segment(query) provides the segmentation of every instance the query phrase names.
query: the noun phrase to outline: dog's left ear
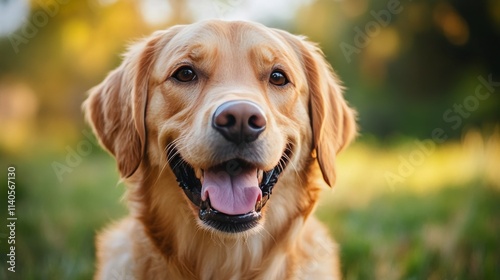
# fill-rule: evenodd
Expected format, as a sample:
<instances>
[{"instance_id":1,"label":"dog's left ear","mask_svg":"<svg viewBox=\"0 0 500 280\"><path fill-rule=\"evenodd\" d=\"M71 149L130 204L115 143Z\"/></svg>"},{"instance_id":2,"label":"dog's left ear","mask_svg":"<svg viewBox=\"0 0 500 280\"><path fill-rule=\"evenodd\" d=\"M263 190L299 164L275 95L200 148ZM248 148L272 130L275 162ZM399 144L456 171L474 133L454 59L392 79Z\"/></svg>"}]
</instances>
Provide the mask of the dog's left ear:
<instances>
[{"instance_id":1,"label":"dog's left ear","mask_svg":"<svg viewBox=\"0 0 500 280\"><path fill-rule=\"evenodd\" d=\"M329 186L333 186L336 178L335 171L335 159L337 154L354 139L356 132L356 112L348 106L342 92L343 88L330 65L326 60L322 51L314 44L301 37L292 35L286 32L278 31L296 50L301 58L307 81L309 96L309 111L313 136L313 149L316 153L317 159L325 181Z\"/></svg>"},{"instance_id":2,"label":"dog's left ear","mask_svg":"<svg viewBox=\"0 0 500 280\"><path fill-rule=\"evenodd\" d=\"M304 47L303 56L306 75L309 86L310 102L309 106L311 122L313 133L313 147L316 151L318 162L322 172L325 182L332 187L336 181L335 166L335 159L337 154L353 140L356 134L356 112L348 106L342 92L343 88L328 62L326 60L321 50L315 45L302 39Z\"/></svg>"},{"instance_id":3,"label":"dog's left ear","mask_svg":"<svg viewBox=\"0 0 500 280\"><path fill-rule=\"evenodd\" d=\"M156 32L148 38L132 45L124 56L124 60L120 66L109 74L103 82L90 90L89 95L83 106L87 120L92 127L101 145L116 158L121 177L127 178L133 175L142 161L146 146L145 112L146 108L149 83L149 78L155 58L156 53L175 34L180 27L173 27L165 31Z\"/></svg>"}]
</instances>

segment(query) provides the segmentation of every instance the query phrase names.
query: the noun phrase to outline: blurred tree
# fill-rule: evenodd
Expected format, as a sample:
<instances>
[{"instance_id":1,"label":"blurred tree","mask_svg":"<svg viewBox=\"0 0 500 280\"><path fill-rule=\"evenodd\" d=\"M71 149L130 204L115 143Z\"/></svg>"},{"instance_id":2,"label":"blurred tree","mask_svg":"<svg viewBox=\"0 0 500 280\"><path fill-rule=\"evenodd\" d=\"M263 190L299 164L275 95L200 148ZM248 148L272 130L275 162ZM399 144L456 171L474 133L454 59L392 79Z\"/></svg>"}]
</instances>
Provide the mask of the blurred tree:
<instances>
[{"instance_id":1,"label":"blurred tree","mask_svg":"<svg viewBox=\"0 0 500 280\"><path fill-rule=\"evenodd\" d=\"M328 58L345 83L348 89L347 97L360 110L360 121L364 132L388 137L396 133L428 138L435 127L445 127L450 136L461 136L461 128L453 129L443 116L446 111L453 108L454 104L461 104L467 96L473 96L480 82L476 79L480 75L486 78L491 75L493 81L500 81L500 2L485 0L477 1L447 0L437 1L425 0L412 2L395 0L381 1L356 0L350 1L326 1L318 0L301 10L294 26L296 32L306 34L314 41L319 41ZM479 125L498 123L500 119L500 104L499 89L486 100L480 103L477 110L462 118L464 124Z\"/></svg>"},{"instance_id":2,"label":"blurred tree","mask_svg":"<svg viewBox=\"0 0 500 280\"><path fill-rule=\"evenodd\" d=\"M100 82L109 71L118 66L121 61L120 55L131 41L148 35L154 30L178 23L191 21L185 11L186 4L182 1L170 1L171 16L166 15L165 20L159 25L145 23L143 11L139 8L143 1L115 1L95 0L83 1L50 0L46 1L32 1L31 12L19 29L0 39L0 85L4 90L0 92L12 97L18 95L5 90L19 88L18 84L23 84L23 88L28 88L27 92L33 92L38 106L36 118L37 125L24 125L20 122L15 122L21 136L18 146L38 145L43 142L47 149L63 149L68 142L82 137L80 131L83 124L83 118L80 107L88 89ZM10 98L7 104L20 103ZM33 143L29 140L36 137L40 143ZM75 127L75 122L82 125Z\"/></svg>"}]
</instances>

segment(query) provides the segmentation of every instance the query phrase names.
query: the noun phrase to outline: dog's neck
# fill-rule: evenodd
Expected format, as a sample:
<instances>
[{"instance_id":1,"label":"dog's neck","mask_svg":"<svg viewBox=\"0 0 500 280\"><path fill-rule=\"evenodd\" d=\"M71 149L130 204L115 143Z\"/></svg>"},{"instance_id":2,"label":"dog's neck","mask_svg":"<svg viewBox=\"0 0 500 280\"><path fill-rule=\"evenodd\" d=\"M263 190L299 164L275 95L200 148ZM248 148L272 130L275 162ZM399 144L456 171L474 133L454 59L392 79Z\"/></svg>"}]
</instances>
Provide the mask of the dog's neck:
<instances>
[{"instance_id":1,"label":"dog's neck","mask_svg":"<svg viewBox=\"0 0 500 280\"><path fill-rule=\"evenodd\" d=\"M289 248L296 244L284 244L285 242L292 243L300 239L302 234L300 230L316 204L319 188L315 185L304 187L306 183L310 184L307 176L310 172L289 171L282 175L268 203L263 210L264 218L274 221L280 221L273 224L264 222L260 229L235 237L225 236L200 227L197 223L197 215L182 191L178 186L174 176L169 170L161 172L159 168L148 167L148 172L139 172L146 175L129 191L129 199L134 216L141 222L148 240L164 259L168 267L175 268L176 276L190 278L194 275L246 275L263 271L268 266L273 266L268 279L272 279L286 274L286 268L291 266L294 261L286 257L285 252L278 252L284 248ZM301 185L302 190L286 190L286 188ZM302 198L290 194L303 193ZM304 184L295 184L298 179ZM272 255L274 259L270 260L266 257ZM172 209L173 205L177 205L177 209ZM281 254L282 258L275 257Z\"/></svg>"}]
</instances>

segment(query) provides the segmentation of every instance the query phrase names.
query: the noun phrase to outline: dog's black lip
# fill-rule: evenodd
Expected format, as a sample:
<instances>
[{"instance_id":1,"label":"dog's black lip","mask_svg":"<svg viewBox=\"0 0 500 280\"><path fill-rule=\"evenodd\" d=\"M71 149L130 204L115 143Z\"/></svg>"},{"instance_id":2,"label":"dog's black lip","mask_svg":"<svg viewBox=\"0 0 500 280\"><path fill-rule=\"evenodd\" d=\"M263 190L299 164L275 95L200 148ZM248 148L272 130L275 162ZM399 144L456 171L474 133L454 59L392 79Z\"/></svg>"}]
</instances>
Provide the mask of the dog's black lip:
<instances>
[{"instance_id":1,"label":"dog's black lip","mask_svg":"<svg viewBox=\"0 0 500 280\"><path fill-rule=\"evenodd\" d=\"M221 231L235 233L244 231L252 228L256 226L261 217L260 212L254 211L249 212L245 214L239 215L228 215L220 212L216 210L211 207L209 199L205 200L207 201L202 201L201 206L200 204L199 218L206 224Z\"/></svg>"},{"instance_id":2,"label":"dog's black lip","mask_svg":"<svg viewBox=\"0 0 500 280\"><path fill-rule=\"evenodd\" d=\"M183 159L174 145L169 145L167 149L167 155L169 164L176 177L178 183L192 203L199 208L199 217L201 221L207 225L224 232L232 233L243 232L257 226L261 216L261 210L267 202L270 197L273 188L277 181L279 176L287 165L289 157L290 149L288 144L277 166L268 171L264 171L262 180L259 186L262 192L262 198L256 210L240 215L228 215L218 211L211 207L209 199L206 201L202 201L201 196L201 181L196 177L194 169Z\"/></svg>"}]
</instances>

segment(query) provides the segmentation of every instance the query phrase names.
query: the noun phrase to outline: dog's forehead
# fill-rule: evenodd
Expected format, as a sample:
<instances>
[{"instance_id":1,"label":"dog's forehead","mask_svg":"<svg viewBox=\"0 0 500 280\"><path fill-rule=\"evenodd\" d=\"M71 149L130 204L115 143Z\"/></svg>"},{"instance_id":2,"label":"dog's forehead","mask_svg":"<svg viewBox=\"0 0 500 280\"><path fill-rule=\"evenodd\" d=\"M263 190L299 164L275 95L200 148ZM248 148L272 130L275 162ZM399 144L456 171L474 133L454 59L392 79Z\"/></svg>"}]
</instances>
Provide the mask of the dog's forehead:
<instances>
[{"instance_id":1,"label":"dog's forehead","mask_svg":"<svg viewBox=\"0 0 500 280\"><path fill-rule=\"evenodd\" d=\"M239 21L232 21L210 20L196 23L187 26L180 32L178 37L185 37L185 39L196 42L216 42L223 43L223 41L228 41L234 44L249 43L271 42L276 40L272 30L272 29L258 23Z\"/></svg>"},{"instance_id":2,"label":"dog's forehead","mask_svg":"<svg viewBox=\"0 0 500 280\"><path fill-rule=\"evenodd\" d=\"M264 60L268 61L272 61L277 54L290 52L290 46L276 33L272 29L260 24L251 22L237 21L207 20L186 26L175 35L167 45L167 52L171 54L170 57L177 55L184 55L195 61L216 55L218 50L232 50L241 52L241 54L248 53L256 54Z\"/></svg>"}]
</instances>

